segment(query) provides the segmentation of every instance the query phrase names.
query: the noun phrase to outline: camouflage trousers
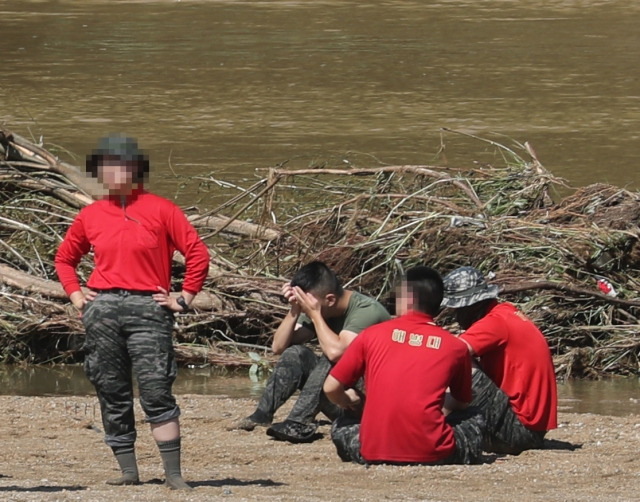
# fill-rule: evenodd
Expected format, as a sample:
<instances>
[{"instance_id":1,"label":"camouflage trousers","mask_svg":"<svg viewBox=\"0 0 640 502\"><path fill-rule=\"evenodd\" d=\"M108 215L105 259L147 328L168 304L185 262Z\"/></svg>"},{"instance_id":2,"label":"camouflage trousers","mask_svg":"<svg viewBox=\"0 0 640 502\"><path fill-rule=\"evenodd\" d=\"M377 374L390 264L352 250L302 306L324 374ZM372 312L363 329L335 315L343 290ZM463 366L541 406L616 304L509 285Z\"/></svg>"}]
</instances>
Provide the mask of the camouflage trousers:
<instances>
[{"instance_id":1,"label":"camouflage trousers","mask_svg":"<svg viewBox=\"0 0 640 502\"><path fill-rule=\"evenodd\" d=\"M313 422L318 413L322 412L332 420L340 414L339 408L329 401L322 389L326 378L332 366L331 362L324 355L318 356L310 348L303 345L293 345L284 350L268 380L256 410L251 417L260 422L271 422L276 411L299 389L300 393L287 419L305 424Z\"/></svg>"},{"instance_id":2,"label":"camouflage trousers","mask_svg":"<svg viewBox=\"0 0 640 502\"><path fill-rule=\"evenodd\" d=\"M435 462L427 462L421 465L475 464L482 463L483 438L485 427L484 418L479 408L469 407L464 410L453 411L446 417L446 421L453 429L455 441L455 452L447 457ZM331 437L338 454L343 461L349 461L362 464L370 463L363 458L360 452L361 445L359 436L360 428L359 418L344 416L333 421L331 432ZM379 463L396 463L394 462L375 462Z\"/></svg>"},{"instance_id":3,"label":"camouflage trousers","mask_svg":"<svg viewBox=\"0 0 640 502\"><path fill-rule=\"evenodd\" d=\"M484 450L488 452L511 454L518 454L525 450L541 448L543 444L545 431L533 431L525 427L514 412L509 402L508 396L480 369L476 369L472 378L473 399L471 404L481 409L484 415L486 423L486 430L484 442Z\"/></svg>"},{"instance_id":4,"label":"camouflage trousers","mask_svg":"<svg viewBox=\"0 0 640 502\"><path fill-rule=\"evenodd\" d=\"M177 371L172 342L173 313L157 304L150 295L135 294L123 291L100 293L95 300L86 304L82 316L86 334L84 349L85 354L84 369L88 379L95 387L100 405L105 435L105 442L112 447L131 445L136 441L136 434L133 401L133 374L137 380L140 403L149 423L161 423L178 417L181 413L171 390Z\"/></svg>"}]
</instances>

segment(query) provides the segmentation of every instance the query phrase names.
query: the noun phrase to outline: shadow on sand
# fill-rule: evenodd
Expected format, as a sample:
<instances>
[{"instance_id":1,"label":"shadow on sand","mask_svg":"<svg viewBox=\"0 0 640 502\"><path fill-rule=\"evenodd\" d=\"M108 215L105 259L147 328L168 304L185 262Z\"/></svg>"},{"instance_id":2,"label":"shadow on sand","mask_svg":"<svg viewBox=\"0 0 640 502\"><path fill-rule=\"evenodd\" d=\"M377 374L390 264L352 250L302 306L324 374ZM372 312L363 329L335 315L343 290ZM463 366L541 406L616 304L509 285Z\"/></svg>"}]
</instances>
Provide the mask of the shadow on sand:
<instances>
[{"instance_id":1,"label":"shadow on sand","mask_svg":"<svg viewBox=\"0 0 640 502\"><path fill-rule=\"evenodd\" d=\"M281 486L285 485L285 483L274 481L270 479L242 480L234 478L225 478L227 479L199 481L191 481L187 480L187 482L192 488L201 487L212 487L235 486L249 486L254 485L266 487ZM164 484L164 480L154 478L141 484Z\"/></svg>"},{"instance_id":2,"label":"shadow on sand","mask_svg":"<svg viewBox=\"0 0 640 502\"><path fill-rule=\"evenodd\" d=\"M569 442L552 439L545 439L544 442L543 449L548 450L561 450L574 451L582 448L582 444L574 444Z\"/></svg>"},{"instance_id":3,"label":"shadow on sand","mask_svg":"<svg viewBox=\"0 0 640 502\"><path fill-rule=\"evenodd\" d=\"M75 486L32 486L34 487L18 486L13 485L9 486L0 487L0 492L29 492L52 493L66 491L79 491L86 490L86 487L74 485Z\"/></svg>"}]
</instances>

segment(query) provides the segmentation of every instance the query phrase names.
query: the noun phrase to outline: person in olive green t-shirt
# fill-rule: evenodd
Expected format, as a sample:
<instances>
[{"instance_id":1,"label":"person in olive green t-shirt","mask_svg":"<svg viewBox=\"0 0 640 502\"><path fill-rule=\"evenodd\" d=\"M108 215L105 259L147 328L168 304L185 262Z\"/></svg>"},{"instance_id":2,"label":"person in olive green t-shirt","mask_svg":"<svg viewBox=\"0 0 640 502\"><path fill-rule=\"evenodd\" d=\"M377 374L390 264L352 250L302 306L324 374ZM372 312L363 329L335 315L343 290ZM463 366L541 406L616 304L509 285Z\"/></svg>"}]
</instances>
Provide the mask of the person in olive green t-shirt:
<instances>
[{"instance_id":1,"label":"person in olive green t-shirt","mask_svg":"<svg viewBox=\"0 0 640 502\"><path fill-rule=\"evenodd\" d=\"M339 416L341 410L329 401L321 390L330 369L339 359L347 347L360 332L370 326L390 319L389 313L378 301L355 291L343 289L334 272L322 262L316 261L303 266L282 289L283 295L290 305L290 310L274 334L272 350L281 356L267 382L256 411L235 424L232 429L252 430L259 425L269 427L277 410L300 388L300 394L286 420L272 425L267 430L267 434L275 439L297 443L314 441L317 425L314 421L318 413L322 412L332 420ZM316 337L323 355L318 355L304 344Z\"/></svg>"}]
</instances>

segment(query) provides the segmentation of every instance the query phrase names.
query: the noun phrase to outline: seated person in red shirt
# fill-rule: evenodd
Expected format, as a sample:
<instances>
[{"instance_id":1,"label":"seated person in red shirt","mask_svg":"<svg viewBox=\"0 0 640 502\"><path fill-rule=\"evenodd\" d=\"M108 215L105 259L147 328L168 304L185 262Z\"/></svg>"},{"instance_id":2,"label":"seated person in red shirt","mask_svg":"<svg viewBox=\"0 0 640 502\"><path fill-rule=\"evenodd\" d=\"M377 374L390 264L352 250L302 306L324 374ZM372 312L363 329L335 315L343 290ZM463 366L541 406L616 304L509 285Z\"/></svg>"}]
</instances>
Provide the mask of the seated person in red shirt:
<instances>
[{"instance_id":1,"label":"seated person in red shirt","mask_svg":"<svg viewBox=\"0 0 640 502\"><path fill-rule=\"evenodd\" d=\"M511 303L497 301L498 289L496 285L489 286L480 272L472 267L462 267L453 271L444 278L445 294L442 306L455 309L456 320L464 331L459 337L468 345L471 355L476 357L478 366L473 369L473 405L480 407L484 413L487 427L484 449L489 452L516 454L528 449L541 448L546 431L557 428L557 392L554 368L549 348L544 336L536 326Z\"/></svg>"},{"instance_id":2,"label":"seated person in red shirt","mask_svg":"<svg viewBox=\"0 0 640 502\"><path fill-rule=\"evenodd\" d=\"M345 410L354 410L361 405L361 397L352 387L363 375L366 391L361 421L346 414L332 423L332 439L342 460L360 463L422 464L477 463L481 461L484 420L479 410L466 409L471 397L471 360L466 345L447 331L435 325L433 318L439 311L443 293L443 282L439 274L431 268L421 266L410 269L402 280L397 291L396 310L399 317L367 328L352 342L325 380L324 391L330 400ZM447 404L451 409L443 409L448 387Z\"/></svg>"}]
</instances>

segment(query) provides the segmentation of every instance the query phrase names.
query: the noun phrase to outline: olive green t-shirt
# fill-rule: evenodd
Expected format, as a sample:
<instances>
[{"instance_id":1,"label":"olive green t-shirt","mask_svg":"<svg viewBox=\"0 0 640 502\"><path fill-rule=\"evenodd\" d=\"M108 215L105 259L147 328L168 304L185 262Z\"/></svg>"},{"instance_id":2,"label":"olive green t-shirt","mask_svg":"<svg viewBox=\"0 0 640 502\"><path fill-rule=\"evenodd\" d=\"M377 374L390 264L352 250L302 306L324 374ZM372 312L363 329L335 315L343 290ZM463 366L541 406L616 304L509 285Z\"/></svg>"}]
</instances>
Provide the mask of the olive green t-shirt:
<instances>
[{"instance_id":1,"label":"olive green t-shirt","mask_svg":"<svg viewBox=\"0 0 640 502\"><path fill-rule=\"evenodd\" d=\"M370 297L353 290L347 308L343 316L333 318L325 319L326 323L334 333L339 334L342 330L347 330L358 334L366 328L373 325L390 319L390 315L381 303ZM315 333L315 326L305 314L301 314L297 322Z\"/></svg>"}]
</instances>

